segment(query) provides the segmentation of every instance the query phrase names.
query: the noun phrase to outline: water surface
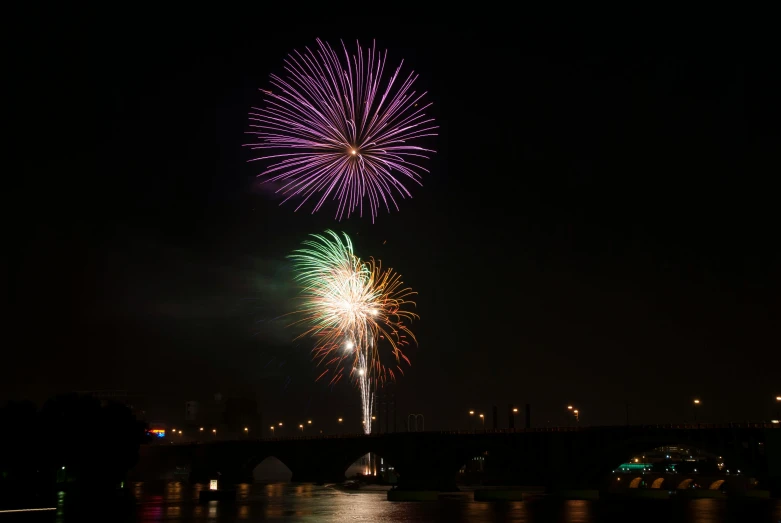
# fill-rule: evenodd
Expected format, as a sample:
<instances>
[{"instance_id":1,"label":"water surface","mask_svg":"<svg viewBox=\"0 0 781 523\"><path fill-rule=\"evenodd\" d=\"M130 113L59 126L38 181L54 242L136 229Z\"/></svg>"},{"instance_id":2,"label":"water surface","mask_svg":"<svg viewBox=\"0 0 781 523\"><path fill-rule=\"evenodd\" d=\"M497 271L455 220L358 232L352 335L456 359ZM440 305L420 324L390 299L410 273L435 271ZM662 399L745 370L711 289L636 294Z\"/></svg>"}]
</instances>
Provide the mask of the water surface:
<instances>
[{"instance_id":1,"label":"water surface","mask_svg":"<svg viewBox=\"0 0 781 523\"><path fill-rule=\"evenodd\" d=\"M729 522L752 523L781 523L781 500L728 500L710 499L688 500L565 501L543 500L519 502L476 502L472 500L473 493L468 491L449 496L436 502L390 502L386 500L386 491L378 488L355 491L345 491L334 487L287 483L238 485L237 501L198 503L199 491L209 487L201 484L191 485L180 481L155 484L134 483L132 489L138 501L133 514L104 513L104 520L108 522L236 522L294 522L341 523L376 522L466 522L499 521L531 523L550 522L594 523L598 522L645 523L716 523ZM30 515L14 517L15 521L49 521L64 522L75 521L75 516L69 517L67 500L61 502L57 513Z\"/></svg>"}]
</instances>

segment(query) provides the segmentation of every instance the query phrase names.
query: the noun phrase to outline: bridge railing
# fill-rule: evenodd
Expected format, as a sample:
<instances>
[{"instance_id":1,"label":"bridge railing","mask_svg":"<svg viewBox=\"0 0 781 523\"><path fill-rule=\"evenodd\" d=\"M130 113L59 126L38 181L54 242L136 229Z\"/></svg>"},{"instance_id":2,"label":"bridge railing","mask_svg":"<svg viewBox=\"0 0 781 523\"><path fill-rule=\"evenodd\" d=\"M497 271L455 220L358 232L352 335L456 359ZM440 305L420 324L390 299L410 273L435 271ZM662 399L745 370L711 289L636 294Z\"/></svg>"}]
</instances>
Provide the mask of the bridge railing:
<instances>
[{"instance_id":1,"label":"bridge railing","mask_svg":"<svg viewBox=\"0 0 781 523\"><path fill-rule=\"evenodd\" d=\"M645 430L703 430L726 429L781 429L781 425L777 423L765 422L748 422L714 423L651 424L647 425L593 426L575 426L553 427L478 429L432 430L428 431L410 432L373 433L368 435L361 433L327 434L292 436L255 439L243 438L232 440L209 440L180 442L182 443L171 442L172 444L183 445L213 444L227 442L253 442L264 441L268 442L324 440L331 439L360 438L382 437L391 434L442 434L465 435L538 433L563 432L589 432L603 430L616 430L620 429Z\"/></svg>"}]
</instances>

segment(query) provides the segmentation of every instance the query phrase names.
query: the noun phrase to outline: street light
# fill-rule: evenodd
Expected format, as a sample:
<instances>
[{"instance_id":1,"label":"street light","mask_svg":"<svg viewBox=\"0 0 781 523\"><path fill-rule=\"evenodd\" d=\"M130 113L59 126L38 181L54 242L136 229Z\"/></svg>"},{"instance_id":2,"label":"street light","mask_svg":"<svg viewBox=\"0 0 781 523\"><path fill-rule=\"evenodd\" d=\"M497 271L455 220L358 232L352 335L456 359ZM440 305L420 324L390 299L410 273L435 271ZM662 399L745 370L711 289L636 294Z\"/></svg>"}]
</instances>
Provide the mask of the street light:
<instances>
[{"instance_id":1,"label":"street light","mask_svg":"<svg viewBox=\"0 0 781 523\"><path fill-rule=\"evenodd\" d=\"M204 430L204 427L200 427L199 430L201 432L205 431Z\"/></svg>"},{"instance_id":2,"label":"street light","mask_svg":"<svg viewBox=\"0 0 781 523\"><path fill-rule=\"evenodd\" d=\"M275 435L275 428L272 424L270 427L270 429L272 432L272 436Z\"/></svg>"},{"instance_id":3,"label":"street light","mask_svg":"<svg viewBox=\"0 0 781 523\"><path fill-rule=\"evenodd\" d=\"M574 408L572 405L568 405L567 408L570 412L571 411L574 416L576 420L576 423L579 423L579 410Z\"/></svg>"},{"instance_id":4,"label":"street light","mask_svg":"<svg viewBox=\"0 0 781 523\"><path fill-rule=\"evenodd\" d=\"M299 424L299 427L302 433L303 433L304 427L304 425L303 424Z\"/></svg>"},{"instance_id":5,"label":"street light","mask_svg":"<svg viewBox=\"0 0 781 523\"><path fill-rule=\"evenodd\" d=\"M484 414L480 413L482 414L479 414L480 419L481 417L482 425L483 429L484 429L484 425L485 419Z\"/></svg>"},{"instance_id":6,"label":"street light","mask_svg":"<svg viewBox=\"0 0 781 523\"><path fill-rule=\"evenodd\" d=\"M513 408L512 411L514 413L518 413L518 408Z\"/></svg>"},{"instance_id":7,"label":"street light","mask_svg":"<svg viewBox=\"0 0 781 523\"><path fill-rule=\"evenodd\" d=\"M213 434L216 435L217 431L216 428L212 430Z\"/></svg>"},{"instance_id":8,"label":"street light","mask_svg":"<svg viewBox=\"0 0 781 523\"><path fill-rule=\"evenodd\" d=\"M180 435L182 435L182 430L179 430L178 433Z\"/></svg>"},{"instance_id":9,"label":"street light","mask_svg":"<svg viewBox=\"0 0 781 523\"><path fill-rule=\"evenodd\" d=\"M701 403L702 402L698 399L696 397L693 401L693 411L694 423L697 423L697 408Z\"/></svg>"},{"instance_id":10,"label":"street light","mask_svg":"<svg viewBox=\"0 0 781 523\"><path fill-rule=\"evenodd\" d=\"M310 424L312 424L312 420L308 420L307 423L308 424L312 425Z\"/></svg>"},{"instance_id":11,"label":"street light","mask_svg":"<svg viewBox=\"0 0 781 523\"><path fill-rule=\"evenodd\" d=\"M245 427L244 430L245 433L248 433L249 429L248 427Z\"/></svg>"}]
</instances>

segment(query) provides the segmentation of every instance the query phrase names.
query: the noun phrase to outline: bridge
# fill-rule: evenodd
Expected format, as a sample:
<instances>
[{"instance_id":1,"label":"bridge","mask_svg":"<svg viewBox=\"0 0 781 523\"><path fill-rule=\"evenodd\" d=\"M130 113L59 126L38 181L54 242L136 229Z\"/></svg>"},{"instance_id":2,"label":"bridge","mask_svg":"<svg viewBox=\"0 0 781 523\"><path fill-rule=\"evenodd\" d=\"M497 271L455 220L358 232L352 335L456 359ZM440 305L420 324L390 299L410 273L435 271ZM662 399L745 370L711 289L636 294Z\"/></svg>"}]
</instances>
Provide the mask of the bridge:
<instances>
[{"instance_id":1,"label":"bridge","mask_svg":"<svg viewBox=\"0 0 781 523\"><path fill-rule=\"evenodd\" d=\"M251 481L253 469L267 457L276 457L290 469L296 482L334 483L344 481L346 468L368 453L376 454L394 467L398 475L398 489L455 491L458 471L475 456L485 456L487 468L494 483L508 485L545 485L548 489L583 488L607 488L613 470L633 456L662 446L685 445L723 458L724 462L759 482L762 487L776 491L781 487L781 428L778 424L760 423L731 424L659 425L600 427L575 427L465 431L415 432L284 438L150 445L142 448L140 462L132 474L139 479L159 478L177 468L188 470L191 480L201 482L219 476L224 483Z\"/></svg>"}]
</instances>

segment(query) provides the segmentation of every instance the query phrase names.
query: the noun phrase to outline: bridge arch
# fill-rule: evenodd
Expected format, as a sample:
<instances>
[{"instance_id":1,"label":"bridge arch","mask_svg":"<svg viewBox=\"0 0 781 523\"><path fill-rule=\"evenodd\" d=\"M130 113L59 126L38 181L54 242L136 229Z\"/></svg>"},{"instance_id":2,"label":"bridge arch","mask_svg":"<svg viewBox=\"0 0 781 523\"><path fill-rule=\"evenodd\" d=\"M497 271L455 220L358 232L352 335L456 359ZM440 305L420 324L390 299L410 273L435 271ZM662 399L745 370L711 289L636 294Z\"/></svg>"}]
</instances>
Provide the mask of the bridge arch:
<instances>
[{"instance_id":1,"label":"bridge arch","mask_svg":"<svg viewBox=\"0 0 781 523\"><path fill-rule=\"evenodd\" d=\"M713 482L709 485L709 490L720 490L726 481L724 479L720 479Z\"/></svg>"},{"instance_id":2,"label":"bridge arch","mask_svg":"<svg viewBox=\"0 0 781 523\"><path fill-rule=\"evenodd\" d=\"M633 489L639 488L641 483L644 479L640 476L638 476L631 480L631 481L628 486L628 488Z\"/></svg>"},{"instance_id":3,"label":"bridge arch","mask_svg":"<svg viewBox=\"0 0 781 523\"><path fill-rule=\"evenodd\" d=\"M651 484L651 489L661 489L664 483L665 479L664 477L660 477L655 479L654 480Z\"/></svg>"},{"instance_id":4,"label":"bridge arch","mask_svg":"<svg viewBox=\"0 0 781 523\"><path fill-rule=\"evenodd\" d=\"M676 487L676 489L681 490L687 489L691 487L693 480L692 478L687 478L680 481Z\"/></svg>"},{"instance_id":5,"label":"bridge arch","mask_svg":"<svg viewBox=\"0 0 781 523\"><path fill-rule=\"evenodd\" d=\"M247 467L252 473L254 481L267 483L278 482L287 482L291 481L294 472L281 460L275 456L269 455L262 459L252 468Z\"/></svg>"},{"instance_id":6,"label":"bridge arch","mask_svg":"<svg viewBox=\"0 0 781 523\"><path fill-rule=\"evenodd\" d=\"M606 450L602 455L604 459L608 459L611 466L611 470L614 474L637 472L644 474L697 474L708 473L716 475L728 467L741 468L741 460L728 450L713 449L699 444L672 442L652 448L642 448L645 444L641 442L627 442ZM605 463L596 466L604 472ZM664 456L665 449L676 449ZM662 480L656 488L661 488L664 478L658 478ZM678 455L672 455L674 451Z\"/></svg>"},{"instance_id":7,"label":"bridge arch","mask_svg":"<svg viewBox=\"0 0 781 523\"><path fill-rule=\"evenodd\" d=\"M397 473L394 464L390 461L382 454L375 452L368 452L358 458L344 470L344 474L347 479L357 479L368 482L375 483L396 483Z\"/></svg>"}]
</instances>

